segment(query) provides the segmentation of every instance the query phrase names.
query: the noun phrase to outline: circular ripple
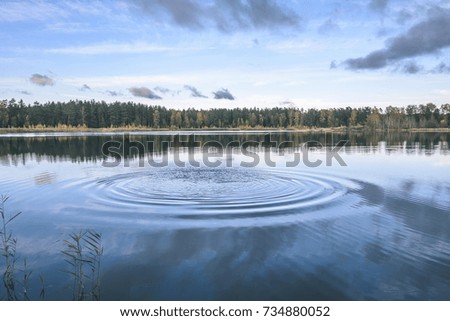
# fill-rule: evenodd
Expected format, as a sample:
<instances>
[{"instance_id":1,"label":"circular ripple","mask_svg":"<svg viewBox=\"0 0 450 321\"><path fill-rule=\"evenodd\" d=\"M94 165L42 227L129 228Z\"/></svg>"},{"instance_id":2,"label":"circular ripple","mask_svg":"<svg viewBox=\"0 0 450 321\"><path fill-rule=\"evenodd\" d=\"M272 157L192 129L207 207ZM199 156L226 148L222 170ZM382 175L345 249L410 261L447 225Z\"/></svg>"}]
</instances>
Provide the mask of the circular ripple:
<instances>
[{"instance_id":1,"label":"circular ripple","mask_svg":"<svg viewBox=\"0 0 450 321\"><path fill-rule=\"evenodd\" d=\"M312 212L338 204L352 187L352 183L348 181L305 172L276 170L262 170L239 168L170 168L166 169L153 169L116 175L97 181L92 193L94 200L93 206L102 207L111 211L123 211L142 214L150 214L161 219L208 220L261 219L294 216Z\"/></svg>"}]
</instances>

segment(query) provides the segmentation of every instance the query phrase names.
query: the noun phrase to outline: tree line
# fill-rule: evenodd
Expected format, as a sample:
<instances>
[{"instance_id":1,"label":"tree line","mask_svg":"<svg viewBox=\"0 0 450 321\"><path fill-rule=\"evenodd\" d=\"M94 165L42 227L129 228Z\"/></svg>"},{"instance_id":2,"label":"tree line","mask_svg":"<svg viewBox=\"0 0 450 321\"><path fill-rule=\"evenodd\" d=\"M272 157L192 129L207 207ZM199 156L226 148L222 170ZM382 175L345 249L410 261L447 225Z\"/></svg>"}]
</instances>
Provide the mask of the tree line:
<instances>
[{"instance_id":1,"label":"tree line","mask_svg":"<svg viewBox=\"0 0 450 321\"><path fill-rule=\"evenodd\" d=\"M43 104L36 102L32 105L13 99L0 101L0 128L20 128L59 127L63 126L72 127L105 128L135 127L180 129L235 128L316 128L355 127L359 126L375 129L398 130L416 128L448 128L450 123L450 104L444 104L439 107L432 103L399 107L390 106L383 109L375 107L310 109L296 108L234 108L230 109L222 108L205 110L192 108L181 110L171 109L161 106L152 106L130 102L121 102L107 103L103 101L85 101L77 100L66 102L48 102Z\"/></svg>"}]
</instances>

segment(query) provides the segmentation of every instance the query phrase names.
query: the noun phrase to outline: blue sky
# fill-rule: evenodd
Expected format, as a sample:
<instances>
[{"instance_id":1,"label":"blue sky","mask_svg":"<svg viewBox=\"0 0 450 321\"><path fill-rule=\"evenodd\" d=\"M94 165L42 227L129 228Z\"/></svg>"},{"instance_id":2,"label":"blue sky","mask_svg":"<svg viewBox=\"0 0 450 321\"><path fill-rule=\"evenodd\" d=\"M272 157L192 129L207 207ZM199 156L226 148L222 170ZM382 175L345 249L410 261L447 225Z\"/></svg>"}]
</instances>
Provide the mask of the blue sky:
<instances>
[{"instance_id":1,"label":"blue sky","mask_svg":"<svg viewBox=\"0 0 450 321\"><path fill-rule=\"evenodd\" d=\"M365 0L356 1L294 0L279 1L261 0L152 0L106 1L0 1L0 99L23 99L26 103L80 99L131 101L177 108L250 107L294 106L307 108L405 105L432 102L439 104L450 103L450 1L436 0L421 1Z\"/></svg>"}]
</instances>

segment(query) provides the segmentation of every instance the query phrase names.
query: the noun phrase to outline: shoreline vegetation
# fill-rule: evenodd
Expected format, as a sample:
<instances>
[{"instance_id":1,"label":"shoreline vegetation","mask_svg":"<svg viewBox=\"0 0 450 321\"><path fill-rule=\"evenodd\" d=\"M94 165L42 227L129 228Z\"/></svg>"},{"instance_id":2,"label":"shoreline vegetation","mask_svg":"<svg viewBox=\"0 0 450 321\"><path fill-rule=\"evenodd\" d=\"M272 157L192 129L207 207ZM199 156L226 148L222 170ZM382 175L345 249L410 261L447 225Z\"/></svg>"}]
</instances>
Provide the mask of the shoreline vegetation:
<instances>
[{"instance_id":1,"label":"shoreline vegetation","mask_svg":"<svg viewBox=\"0 0 450 321\"><path fill-rule=\"evenodd\" d=\"M234 130L303 131L346 132L351 131L450 132L450 104L436 105L431 103L401 107L390 106L385 108L369 107L351 108L353 107L320 109L312 108L306 109L294 107L248 108L176 109L130 102L121 102L107 103L103 101L90 101L48 102L43 104L36 102L32 105L27 105L21 100L0 100L0 133L90 132L177 131L230 131Z\"/></svg>"},{"instance_id":2,"label":"shoreline vegetation","mask_svg":"<svg viewBox=\"0 0 450 321\"><path fill-rule=\"evenodd\" d=\"M308 132L326 132L341 133L373 130L366 127L347 127L325 128L294 128L290 127L286 128L279 128L261 127L253 128L249 127L229 128L162 128L140 127L124 127L102 128L91 128L79 126L75 127L68 126L48 127L39 127L9 128L0 128L0 135L4 134L49 133L111 133L134 132L146 132L150 133L155 132L167 132L172 131L177 132L182 131L199 132L246 131L252 131L256 132L263 131L281 131ZM450 133L450 128L411 128L409 129L375 129L376 132L418 132L441 133Z\"/></svg>"}]
</instances>

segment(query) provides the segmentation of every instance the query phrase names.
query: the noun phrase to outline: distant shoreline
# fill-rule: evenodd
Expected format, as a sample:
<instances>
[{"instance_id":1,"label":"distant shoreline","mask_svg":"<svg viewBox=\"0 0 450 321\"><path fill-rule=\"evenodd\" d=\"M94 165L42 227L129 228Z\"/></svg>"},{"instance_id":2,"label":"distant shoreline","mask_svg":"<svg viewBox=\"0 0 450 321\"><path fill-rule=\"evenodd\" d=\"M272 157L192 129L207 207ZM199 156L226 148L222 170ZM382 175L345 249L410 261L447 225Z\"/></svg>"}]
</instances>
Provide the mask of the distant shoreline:
<instances>
[{"instance_id":1,"label":"distant shoreline","mask_svg":"<svg viewBox=\"0 0 450 321\"><path fill-rule=\"evenodd\" d=\"M306 133L311 132L331 132L335 133L354 132L359 132L374 131L370 129L362 127L347 127L325 128L200 128L157 128L135 127L100 128L75 127L47 127L43 128L0 128L0 135L5 134L34 134L57 133L79 133L81 134L86 133L93 134L97 133L106 134L110 133L135 132L149 133L160 132L234 132L238 131L243 132L255 132L255 133L268 131L271 132L302 132ZM411 132L444 133L450 133L450 128L412 128L410 129L376 129L375 132Z\"/></svg>"}]
</instances>

